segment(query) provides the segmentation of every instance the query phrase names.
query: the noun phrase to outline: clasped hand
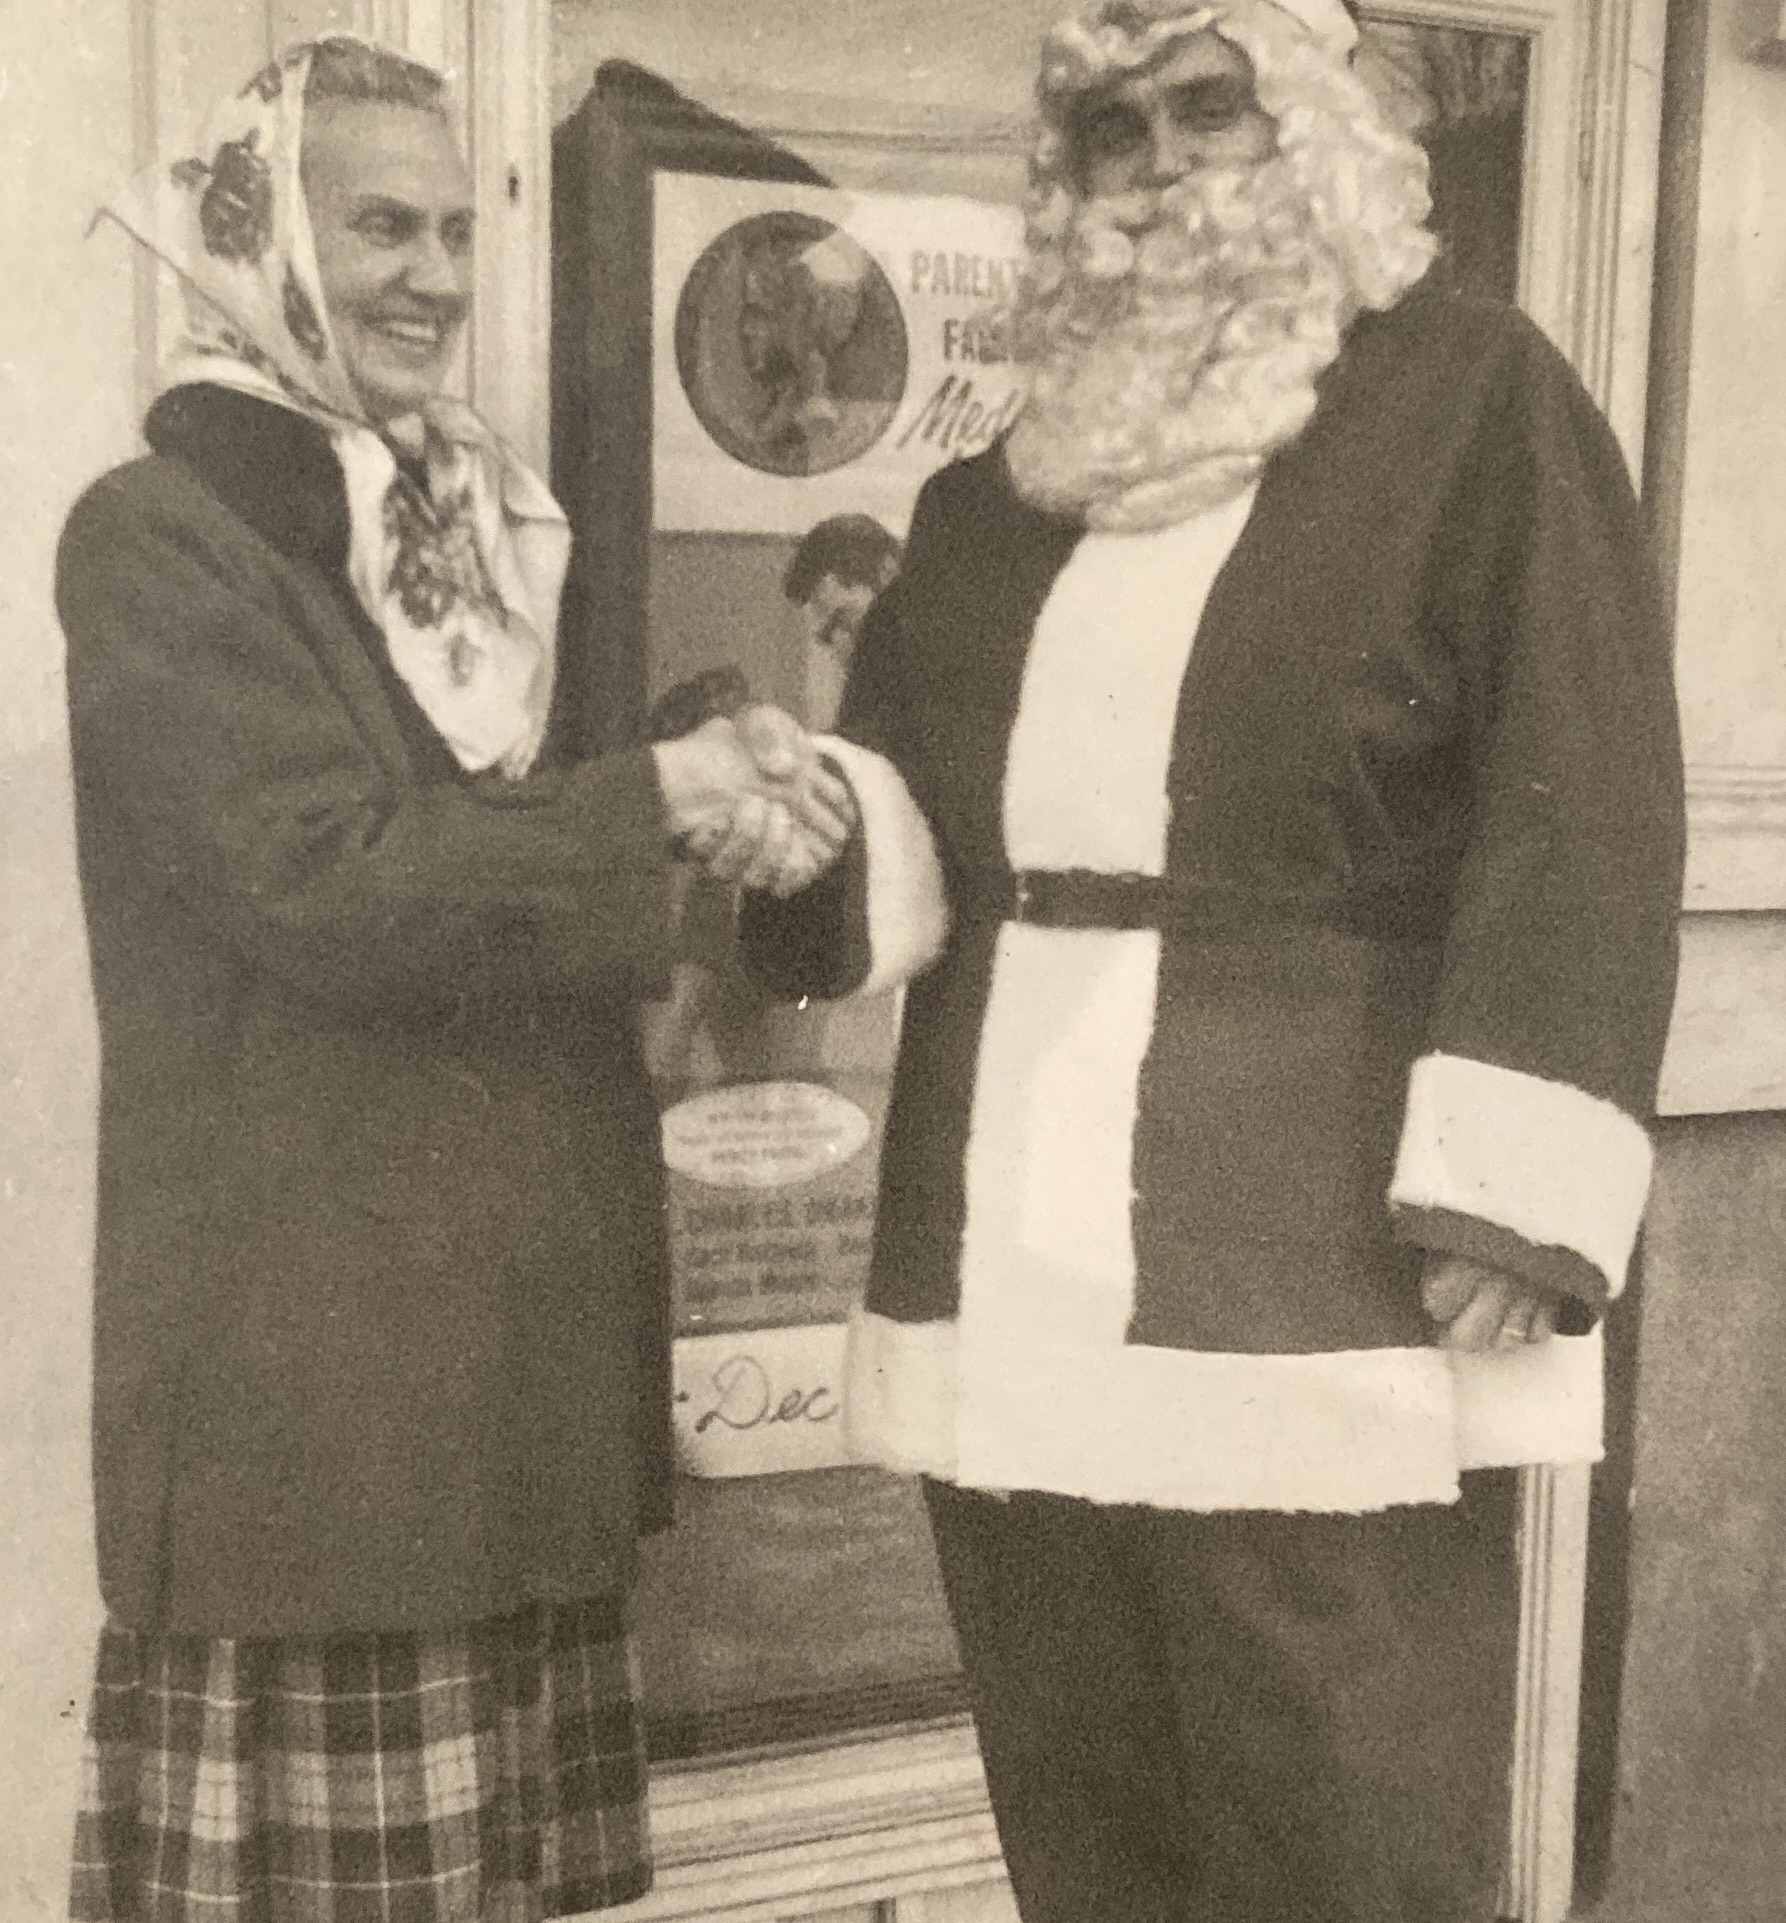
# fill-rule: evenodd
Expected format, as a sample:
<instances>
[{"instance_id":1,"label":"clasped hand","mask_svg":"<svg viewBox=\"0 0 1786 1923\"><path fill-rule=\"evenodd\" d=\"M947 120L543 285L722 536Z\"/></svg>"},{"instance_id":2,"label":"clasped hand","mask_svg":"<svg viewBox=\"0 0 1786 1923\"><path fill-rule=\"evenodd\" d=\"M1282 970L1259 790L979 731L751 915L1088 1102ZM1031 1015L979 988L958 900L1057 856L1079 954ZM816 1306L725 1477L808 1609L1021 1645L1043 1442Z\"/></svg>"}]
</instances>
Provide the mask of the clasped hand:
<instances>
[{"instance_id":1,"label":"clasped hand","mask_svg":"<svg viewBox=\"0 0 1786 1923\"><path fill-rule=\"evenodd\" d=\"M758 703L731 717L715 717L689 733L654 746L672 834L684 852L716 878L785 897L812 883L835 862L857 821L854 799L848 785L826 766L806 730L782 710Z\"/></svg>"}]
</instances>

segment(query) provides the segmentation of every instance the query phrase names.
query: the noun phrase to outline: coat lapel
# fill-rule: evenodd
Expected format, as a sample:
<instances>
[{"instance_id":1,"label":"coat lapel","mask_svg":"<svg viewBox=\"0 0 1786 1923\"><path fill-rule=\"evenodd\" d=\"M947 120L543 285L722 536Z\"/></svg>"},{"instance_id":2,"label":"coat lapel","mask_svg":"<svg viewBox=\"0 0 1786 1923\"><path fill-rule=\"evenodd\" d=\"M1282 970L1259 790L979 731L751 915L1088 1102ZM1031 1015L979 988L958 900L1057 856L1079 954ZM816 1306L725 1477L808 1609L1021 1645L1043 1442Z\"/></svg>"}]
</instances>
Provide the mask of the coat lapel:
<instances>
[{"instance_id":1,"label":"coat lapel","mask_svg":"<svg viewBox=\"0 0 1786 1923\"><path fill-rule=\"evenodd\" d=\"M402 726L398 707L414 705L384 654L382 638L360 607L347 576L349 521L344 480L325 430L302 416L250 395L206 383L173 388L156 402L144 425L150 448L187 466L216 498L267 543L296 572L307 615L305 638L325 675L379 761L401 778L421 776L431 733L418 708L413 717L426 733Z\"/></svg>"}]
</instances>

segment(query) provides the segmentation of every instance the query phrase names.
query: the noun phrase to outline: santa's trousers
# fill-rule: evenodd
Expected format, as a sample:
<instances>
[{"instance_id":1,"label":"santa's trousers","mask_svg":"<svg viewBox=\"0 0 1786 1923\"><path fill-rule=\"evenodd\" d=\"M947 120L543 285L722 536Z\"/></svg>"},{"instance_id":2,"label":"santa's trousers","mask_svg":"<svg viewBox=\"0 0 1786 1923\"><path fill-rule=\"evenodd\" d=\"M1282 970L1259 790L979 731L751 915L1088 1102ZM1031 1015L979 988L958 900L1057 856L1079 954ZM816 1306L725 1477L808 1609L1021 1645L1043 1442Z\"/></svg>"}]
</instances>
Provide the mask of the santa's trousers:
<instances>
[{"instance_id":1,"label":"santa's trousers","mask_svg":"<svg viewBox=\"0 0 1786 1923\"><path fill-rule=\"evenodd\" d=\"M1024 1923L1492 1923L1505 1850L1518 1606L1513 1472L1466 1475L1461 1502L1356 1516L1259 1513L1192 1515L1102 1507L1049 1495L996 1498L930 1482L925 1489L975 1714L999 1833Z\"/></svg>"}]
</instances>

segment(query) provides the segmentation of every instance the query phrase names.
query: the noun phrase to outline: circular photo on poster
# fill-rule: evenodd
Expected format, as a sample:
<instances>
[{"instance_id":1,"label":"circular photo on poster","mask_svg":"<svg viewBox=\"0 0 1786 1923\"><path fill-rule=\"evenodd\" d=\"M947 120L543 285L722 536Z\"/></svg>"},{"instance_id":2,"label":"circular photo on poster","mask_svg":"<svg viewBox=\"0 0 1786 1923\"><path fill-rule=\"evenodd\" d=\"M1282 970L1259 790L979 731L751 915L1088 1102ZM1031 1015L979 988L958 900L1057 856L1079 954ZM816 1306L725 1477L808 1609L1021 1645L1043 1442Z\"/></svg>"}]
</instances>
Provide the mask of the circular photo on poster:
<instances>
[{"instance_id":1,"label":"circular photo on poster","mask_svg":"<svg viewBox=\"0 0 1786 1923\"><path fill-rule=\"evenodd\" d=\"M855 240L827 220L797 211L776 211L738 221L706 247L689 274L677 304L674 341L678 371L691 406L706 432L727 454L763 474L813 476L845 466L873 448L886 432L904 396L909 366L908 338L897 298L882 269Z\"/></svg>"}]
</instances>

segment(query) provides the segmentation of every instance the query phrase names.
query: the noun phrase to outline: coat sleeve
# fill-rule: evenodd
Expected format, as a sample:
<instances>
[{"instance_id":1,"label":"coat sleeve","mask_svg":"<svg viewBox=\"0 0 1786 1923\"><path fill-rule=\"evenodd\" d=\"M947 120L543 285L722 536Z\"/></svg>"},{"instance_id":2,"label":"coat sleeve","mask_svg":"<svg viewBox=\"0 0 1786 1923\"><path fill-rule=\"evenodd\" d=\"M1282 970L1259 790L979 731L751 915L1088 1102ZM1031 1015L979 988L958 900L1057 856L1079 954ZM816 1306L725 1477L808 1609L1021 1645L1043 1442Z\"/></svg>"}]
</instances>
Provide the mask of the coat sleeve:
<instances>
[{"instance_id":1,"label":"coat sleeve","mask_svg":"<svg viewBox=\"0 0 1786 1923\"><path fill-rule=\"evenodd\" d=\"M57 600L68 644L68 686L77 793L101 825L218 942L304 1000L423 1019L514 986L518 968L548 991L605 983L633 993L668 964L671 857L655 762L645 748L522 782L414 785L396 778L372 751L273 583L249 582L202 530L115 475L97 484L71 514L58 557Z\"/></svg>"},{"instance_id":2,"label":"coat sleeve","mask_svg":"<svg viewBox=\"0 0 1786 1923\"><path fill-rule=\"evenodd\" d=\"M1467 735L1462 763L1470 788L1469 833L1455 887L1425 1052L1413 1065L1390 1206L1402 1239L1491 1263L1596 1312L1621 1290L1647 1197L1652 1155L1647 1133L1673 999L1684 843L1681 759L1669 637L1636 504L1616 440L1571 370L1536 329L1520 320L1473 462L1445 516L1452 544L1433 569L1432 615L1457 664Z\"/></svg>"},{"instance_id":3,"label":"coat sleeve","mask_svg":"<svg viewBox=\"0 0 1786 1923\"><path fill-rule=\"evenodd\" d=\"M901 574L874 602L862 624L839 712L836 733L818 744L836 772L850 784L860 821L838 864L821 880L784 903L756 892L745 894L738 923L747 964L772 992L790 1000L807 995L827 1000L902 986L941 956L950 930L947 893L935 829L922 801L921 762L914 718L920 710L907 685L910 654L906 629L913 599L910 585L928 566L938 483L934 478L919 496Z\"/></svg>"}]
</instances>

